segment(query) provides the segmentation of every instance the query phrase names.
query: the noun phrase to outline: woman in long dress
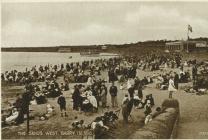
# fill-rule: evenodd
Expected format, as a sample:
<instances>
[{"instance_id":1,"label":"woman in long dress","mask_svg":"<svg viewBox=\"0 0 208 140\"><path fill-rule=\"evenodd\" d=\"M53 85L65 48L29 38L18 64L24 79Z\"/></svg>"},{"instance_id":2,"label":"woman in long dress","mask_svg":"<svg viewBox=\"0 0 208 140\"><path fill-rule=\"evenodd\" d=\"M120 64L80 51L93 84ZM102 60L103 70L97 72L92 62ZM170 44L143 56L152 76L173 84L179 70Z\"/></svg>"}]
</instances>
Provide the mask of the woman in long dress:
<instances>
[{"instance_id":1,"label":"woman in long dress","mask_svg":"<svg viewBox=\"0 0 208 140\"><path fill-rule=\"evenodd\" d=\"M8 124L9 124L17 119L17 118L19 114L19 111L18 113L17 108L13 108L11 116L10 116L5 119L5 123Z\"/></svg>"},{"instance_id":2,"label":"woman in long dress","mask_svg":"<svg viewBox=\"0 0 208 140\"><path fill-rule=\"evenodd\" d=\"M89 94L89 96L87 98L92 105L93 107L93 112L97 112L98 106L97 101L95 97L93 95Z\"/></svg>"},{"instance_id":3,"label":"woman in long dress","mask_svg":"<svg viewBox=\"0 0 208 140\"><path fill-rule=\"evenodd\" d=\"M178 90L175 88L174 81L173 77L171 75L169 82L168 90L169 92L169 98L172 98L172 93Z\"/></svg>"},{"instance_id":4,"label":"woman in long dress","mask_svg":"<svg viewBox=\"0 0 208 140\"><path fill-rule=\"evenodd\" d=\"M106 90L104 85L102 85L101 88L101 97L102 107L106 107L107 99L107 90Z\"/></svg>"}]
</instances>

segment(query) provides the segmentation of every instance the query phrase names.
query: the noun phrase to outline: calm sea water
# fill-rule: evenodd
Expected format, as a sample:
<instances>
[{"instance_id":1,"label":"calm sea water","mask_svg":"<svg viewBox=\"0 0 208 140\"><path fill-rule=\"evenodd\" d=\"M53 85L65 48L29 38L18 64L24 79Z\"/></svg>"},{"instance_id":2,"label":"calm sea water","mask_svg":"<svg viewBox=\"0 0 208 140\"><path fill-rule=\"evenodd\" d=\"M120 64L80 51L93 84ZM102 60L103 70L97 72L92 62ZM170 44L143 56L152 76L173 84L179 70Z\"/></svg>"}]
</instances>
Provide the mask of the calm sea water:
<instances>
[{"instance_id":1,"label":"calm sea water","mask_svg":"<svg viewBox=\"0 0 208 140\"><path fill-rule=\"evenodd\" d=\"M101 56L97 57L92 57L80 56L80 54L78 53L57 53L39 52L2 52L1 55L1 72L3 72L13 70L15 69L19 71L25 71L26 68L30 68L29 69L33 66L37 65L37 66L41 65L52 64L64 64L68 63L81 61L88 60L103 58L109 58L114 57L109 55L111 54L106 53L102 53ZM72 56L72 58L71 59L68 57ZM109 56L106 56L107 55Z\"/></svg>"}]
</instances>

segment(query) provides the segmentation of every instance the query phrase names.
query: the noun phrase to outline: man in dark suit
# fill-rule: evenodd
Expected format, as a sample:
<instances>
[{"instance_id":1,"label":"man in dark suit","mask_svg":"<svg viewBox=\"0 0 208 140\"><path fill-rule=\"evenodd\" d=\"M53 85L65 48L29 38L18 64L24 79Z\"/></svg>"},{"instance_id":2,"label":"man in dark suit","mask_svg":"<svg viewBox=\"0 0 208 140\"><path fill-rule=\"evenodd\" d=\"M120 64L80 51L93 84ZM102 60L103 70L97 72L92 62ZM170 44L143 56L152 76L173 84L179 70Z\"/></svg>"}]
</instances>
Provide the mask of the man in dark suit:
<instances>
[{"instance_id":1,"label":"man in dark suit","mask_svg":"<svg viewBox=\"0 0 208 140\"><path fill-rule=\"evenodd\" d=\"M118 106L117 101L117 90L118 92L116 85L115 87L114 82L112 82L112 84L109 90L110 96L111 94L111 99L112 107L117 107Z\"/></svg>"},{"instance_id":2,"label":"man in dark suit","mask_svg":"<svg viewBox=\"0 0 208 140\"><path fill-rule=\"evenodd\" d=\"M63 93L62 92L57 101L58 105L59 104L61 112L61 117L63 117L63 112L62 111L66 112L65 113L65 117L67 117L66 110L66 101L64 95L63 97Z\"/></svg>"}]
</instances>

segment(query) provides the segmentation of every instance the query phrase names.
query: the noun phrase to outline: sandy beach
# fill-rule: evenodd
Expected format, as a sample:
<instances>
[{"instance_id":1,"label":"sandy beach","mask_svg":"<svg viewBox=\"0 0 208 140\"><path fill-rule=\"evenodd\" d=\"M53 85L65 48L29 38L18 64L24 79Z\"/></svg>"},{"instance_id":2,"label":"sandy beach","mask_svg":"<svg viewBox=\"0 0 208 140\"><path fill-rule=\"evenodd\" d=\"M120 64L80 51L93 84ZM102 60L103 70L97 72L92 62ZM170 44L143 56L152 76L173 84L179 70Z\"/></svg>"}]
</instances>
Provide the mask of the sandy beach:
<instances>
[{"instance_id":1,"label":"sandy beach","mask_svg":"<svg viewBox=\"0 0 208 140\"><path fill-rule=\"evenodd\" d=\"M48 99L48 103L54 105L57 114L48 120L40 121L36 118L30 121L30 131L34 133L28 136L24 135L24 133L26 130L26 122L18 126L8 126L2 129L2 138L54 138L54 135L57 138L84 138L81 136L72 136L69 134L64 135L62 131L66 132L70 130L70 126L73 121L76 115L79 119L83 119L87 125L92 122L95 117L100 115L109 110L117 110L120 108L112 108L110 107L106 109L99 108L97 113L86 114L82 112L72 110L72 102L71 95L72 95L71 91L64 91L63 93L66 98L67 106L67 112L70 116L65 118L60 117L59 108L57 104L57 98L54 99L50 98ZM180 106L180 115L179 126L177 130L178 132L177 138L208 138L206 132L208 129L207 121L208 119L208 108L206 105L208 101L208 95L202 95L200 96L195 94L187 93L183 91L183 87L187 85L191 85L193 83L187 83L183 84L179 84L179 90L172 97L179 100ZM122 116L120 112L117 128L118 129L110 130L114 133L108 138L128 138L131 134L144 125L142 121L144 118L144 109L133 109L131 115L133 119L129 123L128 127L124 126L122 122ZM143 91L144 96L148 94L153 94L155 101L155 106L153 107L153 111L156 107L161 106L162 101L168 98L168 90L155 89L155 83L146 86ZM23 92L23 86L2 86L2 107L8 103L15 100L14 94ZM39 114L44 112L46 107L46 103L41 105L31 105L30 109L35 111L30 114L36 116ZM163 73L163 71L155 71L153 72L137 70L137 74L139 78L143 78L144 76L151 75L154 73ZM118 102L120 106L125 93L128 93L127 89L118 91ZM107 78L107 71L101 72L101 77ZM107 102L108 106L111 106L110 101L110 96L108 93ZM63 82L63 77L58 77L57 82L59 83ZM70 89L72 89L75 83L70 83ZM49 130L56 134L46 134ZM178 69L167 69L167 71L173 70L174 71L178 71ZM107 84L108 90L110 85L108 82ZM117 81L116 84L119 88L119 84ZM191 69L187 67L186 69Z\"/></svg>"}]
</instances>

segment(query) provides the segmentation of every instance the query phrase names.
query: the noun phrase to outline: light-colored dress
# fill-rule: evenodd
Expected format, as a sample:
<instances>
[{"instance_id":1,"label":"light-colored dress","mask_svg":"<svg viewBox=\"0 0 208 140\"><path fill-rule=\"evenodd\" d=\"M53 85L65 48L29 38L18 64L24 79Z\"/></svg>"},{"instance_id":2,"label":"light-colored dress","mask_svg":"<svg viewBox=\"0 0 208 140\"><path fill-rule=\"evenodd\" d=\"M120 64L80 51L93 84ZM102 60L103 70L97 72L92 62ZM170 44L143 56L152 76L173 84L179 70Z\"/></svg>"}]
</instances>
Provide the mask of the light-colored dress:
<instances>
[{"instance_id":1,"label":"light-colored dress","mask_svg":"<svg viewBox=\"0 0 208 140\"><path fill-rule=\"evenodd\" d=\"M88 77L87 84L89 86L91 86L93 84L93 80L92 77Z\"/></svg>"},{"instance_id":2,"label":"light-colored dress","mask_svg":"<svg viewBox=\"0 0 208 140\"><path fill-rule=\"evenodd\" d=\"M16 121L14 120L18 117L19 113L18 111L14 111L13 110L12 115L7 118L6 117L6 121L5 119L6 123L11 123L9 122Z\"/></svg>"},{"instance_id":3,"label":"light-colored dress","mask_svg":"<svg viewBox=\"0 0 208 140\"><path fill-rule=\"evenodd\" d=\"M105 89L102 89L101 92L101 101L102 103L106 103L107 102L107 98Z\"/></svg>"},{"instance_id":4,"label":"light-colored dress","mask_svg":"<svg viewBox=\"0 0 208 140\"><path fill-rule=\"evenodd\" d=\"M93 96L89 96L88 98L89 102L93 105L93 107L97 108L97 101L95 97Z\"/></svg>"},{"instance_id":5,"label":"light-colored dress","mask_svg":"<svg viewBox=\"0 0 208 140\"><path fill-rule=\"evenodd\" d=\"M171 78L169 81L168 91L177 91L175 87L174 82Z\"/></svg>"}]
</instances>

